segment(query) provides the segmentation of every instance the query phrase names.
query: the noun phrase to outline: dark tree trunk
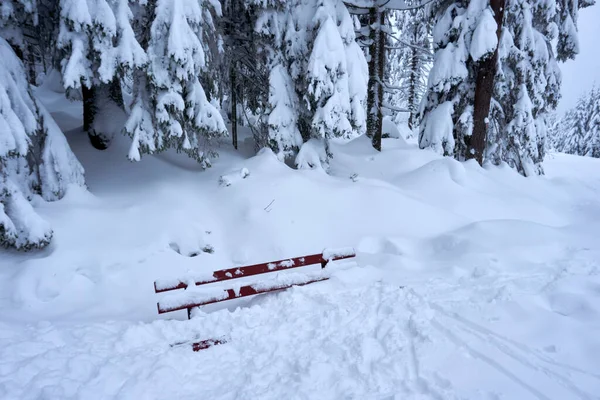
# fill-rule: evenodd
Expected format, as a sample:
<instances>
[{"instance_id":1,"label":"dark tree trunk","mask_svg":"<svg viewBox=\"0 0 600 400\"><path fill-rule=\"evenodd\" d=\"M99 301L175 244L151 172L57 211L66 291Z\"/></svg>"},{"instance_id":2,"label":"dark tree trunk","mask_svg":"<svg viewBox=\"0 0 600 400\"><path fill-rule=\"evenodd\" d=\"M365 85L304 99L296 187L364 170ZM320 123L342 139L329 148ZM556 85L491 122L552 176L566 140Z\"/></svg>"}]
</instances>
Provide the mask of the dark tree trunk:
<instances>
[{"instance_id":1,"label":"dark tree trunk","mask_svg":"<svg viewBox=\"0 0 600 400\"><path fill-rule=\"evenodd\" d=\"M385 63L385 33L382 28L385 24L385 10L379 10L379 25L377 42L377 76L376 89L377 87L376 122L375 131L372 140L373 147L378 151L382 151L382 139L383 117L383 97L384 91L382 86L384 81Z\"/></svg>"},{"instance_id":2,"label":"dark tree trunk","mask_svg":"<svg viewBox=\"0 0 600 400\"><path fill-rule=\"evenodd\" d=\"M88 88L85 84L80 85L82 89L83 105L83 127L84 131L88 132L91 130L96 112L95 97L95 87Z\"/></svg>"},{"instance_id":3,"label":"dark tree trunk","mask_svg":"<svg viewBox=\"0 0 600 400\"><path fill-rule=\"evenodd\" d=\"M385 23L385 11L372 6L369 10L369 16L368 20L369 28L369 60L368 64L369 74L367 101L367 136L371 138L373 147L380 152L381 150L383 117L382 108L384 91L382 85L384 81L385 63L385 33L382 28Z\"/></svg>"},{"instance_id":4,"label":"dark tree trunk","mask_svg":"<svg viewBox=\"0 0 600 400\"><path fill-rule=\"evenodd\" d=\"M237 120L237 108L238 100L236 84L236 78L237 74L236 67L235 63L232 62L230 69L231 93L231 119L232 141L233 145L236 150L238 149L238 143Z\"/></svg>"},{"instance_id":5,"label":"dark tree trunk","mask_svg":"<svg viewBox=\"0 0 600 400\"><path fill-rule=\"evenodd\" d=\"M486 145L488 121L490 107L494 86L494 80L497 69L498 46L492 56L479 63L475 90L473 120L473 131L467 146L466 159L470 159L475 158L481 166L483 163L483 157ZM499 44L501 34L505 0L491 0L490 4L494 13L494 17L497 24L497 29L496 33Z\"/></svg>"},{"instance_id":6,"label":"dark tree trunk","mask_svg":"<svg viewBox=\"0 0 600 400\"><path fill-rule=\"evenodd\" d=\"M115 77L109 84L99 83L101 84L89 88L84 84L82 84L83 107L83 129L87 133L93 147L99 150L104 150L108 148L114 136L114 132L103 132L98 129L95 123L97 115L112 102L122 111L124 107L122 93L119 80ZM105 115L104 118L111 117Z\"/></svg>"},{"instance_id":7,"label":"dark tree trunk","mask_svg":"<svg viewBox=\"0 0 600 400\"><path fill-rule=\"evenodd\" d=\"M408 125L411 130L413 129L416 121L416 115L417 111L416 100L417 93L416 92L417 81L420 76L420 71L417 71L418 67L418 56L416 47L410 47L410 53L411 59L409 83L408 94L408 100L409 116ZM417 43L418 37L418 25L414 24L413 38L413 43Z\"/></svg>"},{"instance_id":8,"label":"dark tree trunk","mask_svg":"<svg viewBox=\"0 0 600 400\"><path fill-rule=\"evenodd\" d=\"M28 63L27 61L28 75L28 80L30 84L35 85L37 84L37 75L35 62L35 58L32 46L28 46L27 51L27 55Z\"/></svg>"},{"instance_id":9,"label":"dark tree trunk","mask_svg":"<svg viewBox=\"0 0 600 400\"><path fill-rule=\"evenodd\" d=\"M366 133L369 138L373 139L376 131L376 118L374 114L375 108L375 100L377 80L376 81L377 63L377 40L376 31L373 27L377 21L377 9L374 7L369 9L368 21L369 31L369 53L368 70L369 74L367 98L367 129Z\"/></svg>"}]
</instances>

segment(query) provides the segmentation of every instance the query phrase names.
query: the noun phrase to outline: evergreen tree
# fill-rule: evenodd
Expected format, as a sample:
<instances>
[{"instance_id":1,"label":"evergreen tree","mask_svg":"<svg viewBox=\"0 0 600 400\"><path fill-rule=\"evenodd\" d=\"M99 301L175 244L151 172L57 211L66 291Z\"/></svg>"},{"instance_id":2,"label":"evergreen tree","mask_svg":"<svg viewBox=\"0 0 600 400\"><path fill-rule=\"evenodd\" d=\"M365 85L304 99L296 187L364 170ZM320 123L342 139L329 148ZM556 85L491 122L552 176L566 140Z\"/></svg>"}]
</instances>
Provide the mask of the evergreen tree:
<instances>
[{"instance_id":1,"label":"evergreen tree","mask_svg":"<svg viewBox=\"0 0 600 400\"><path fill-rule=\"evenodd\" d=\"M554 9L551 2L541 2L533 4L526 0L511 0L507 1L503 36L500 45L500 65L494 95L497 107L492 116L496 130L490 133L492 146L488 150L487 156L495 163L505 162L525 176L543 173L542 163L545 152L546 128L546 115L555 109L560 95L560 72L552 51L551 43L557 30L554 21Z\"/></svg>"},{"instance_id":2,"label":"evergreen tree","mask_svg":"<svg viewBox=\"0 0 600 400\"><path fill-rule=\"evenodd\" d=\"M432 59L431 40L431 26L430 21L426 14L426 10L422 7L403 11L396 11L395 27L399 33L399 40L394 42L394 48L389 55L389 68L397 71L390 74L391 84L395 82L400 83L396 96L403 99L389 102L394 106L408 110L408 125L410 129L416 128L418 124L419 105L427 87L427 76Z\"/></svg>"},{"instance_id":3,"label":"evergreen tree","mask_svg":"<svg viewBox=\"0 0 600 400\"><path fill-rule=\"evenodd\" d=\"M590 91L586 93L579 98L575 107L567 112L559 123L557 138L555 140L555 144L556 150L575 155L595 157L600 159L600 88L594 86Z\"/></svg>"},{"instance_id":4,"label":"evergreen tree","mask_svg":"<svg viewBox=\"0 0 600 400\"><path fill-rule=\"evenodd\" d=\"M595 0L556 0L556 21L559 28L559 32L557 44L557 60L564 61L568 59L574 59L579 52L579 43L577 35L577 22L579 9L588 7L595 4ZM548 4L552 7L554 2Z\"/></svg>"},{"instance_id":5,"label":"evergreen tree","mask_svg":"<svg viewBox=\"0 0 600 400\"><path fill-rule=\"evenodd\" d=\"M419 143L421 148L430 147L445 155L452 155L459 160L466 160L473 127L473 109L475 82L478 62L493 53L497 47L496 26L491 10L486 0L466 1L446 2L441 7L433 9L435 24L433 30L433 37L435 53L433 66L428 77L428 89L422 113L423 120L420 128Z\"/></svg>"},{"instance_id":6,"label":"evergreen tree","mask_svg":"<svg viewBox=\"0 0 600 400\"><path fill-rule=\"evenodd\" d=\"M48 201L56 200L64 196L70 184L84 185L83 169L72 153L62 133L50 115L35 98L26 78L24 66L6 41L0 37L0 244L24 250L44 247L50 242L52 231L48 223L38 216L28 201L35 196L39 196Z\"/></svg>"},{"instance_id":7,"label":"evergreen tree","mask_svg":"<svg viewBox=\"0 0 600 400\"><path fill-rule=\"evenodd\" d=\"M146 47L148 62L145 67L135 74L135 101L125 129L134 138L128 158L139 161L141 154L159 152L171 147L184 152L205 166L210 166L210 157L217 155L210 148L209 143L212 138L227 135L223 119L218 110L210 101L200 81L201 75L208 66L204 38L214 27L209 8L214 7L213 11L220 15L221 10L218 3L211 4L196 0L174 1L167 0L157 0L147 2L143 18L152 24L141 35L142 44Z\"/></svg>"},{"instance_id":8,"label":"evergreen tree","mask_svg":"<svg viewBox=\"0 0 600 400\"><path fill-rule=\"evenodd\" d=\"M556 26L556 8L553 0L534 2L527 0L507 0L504 13L503 29L498 49L498 70L494 80L494 87L487 127L487 142L484 158L495 164L505 162L525 176L543 173L542 163L546 146L547 116L555 108L559 98L560 74L556 58L551 44L558 34L566 38L567 33L572 36L573 32L565 32L566 27ZM434 64L429 77L427 98L424 105L420 139L420 147L432 147L445 154L452 155L460 160L467 158L470 138L473 128L473 86L475 78L474 69L475 62L483 57L496 47L497 39L491 35L491 15L486 0L468 2L447 2L436 8L436 24L434 30L434 41L436 48ZM563 59L568 50L559 50L559 57Z\"/></svg>"},{"instance_id":9,"label":"evergreen tree","mask_svg":"<svg viewBox=\"0 0 600 400\"><path fill-rule=\"evenodd\" d=\"M88 134L93 145L98 149L106 149L114 136L120 130L125 118L125 114L120 83L120 78L133 68L142 66L146 59L146 55L136 39L131 24L132 14L127 0L60 0L60 29L57 45L64 53L62 64L63 85L71 91L81 89L84 105L84 129Z\"/></svg>"},{"instance_id":10,"label":"evergreen tree","mask_svg":"<svg viewBox=\"0 0 600 400\"><path fill-rule=\"evenodd\" d=\"M590 119L590 100L589 96L584 96L579 99L574 110L574 120L573 118L572 123L567 132L567 138L565 144L565 152L571 154L580 155L584 155L586 150L585 139L589 127Z\"/></svg>"},{"instance_id":11,"label":"evergreen tree","mask_svg":"<svg viewBox=\"0 0 600 400\"><path fill-rule=\"evenodd\" d=\"M600 87L594 87L590 92L589 96L590 100L589 105L589 125L588 130L584 138L585 148L585 155L596 158L600 158Z\"/></svg>"},{"instance_id":12,"label":"evergreen tree","mask_svg":"<svg viewBox=\"0 0 600 400\"><path fill-rule=\"evenodd\" d=\"M313 138L324 139L325 147L331 137L348 137L363 133L366 127L364 104L366 93L366 59L355 41L354 24L345 6L340 0L312 0L304 1L253 3L256 8L256 29L264 41L260 52L264 53L270 81L269 103L263 108L268 115L268 139L264 141L281 157L289 156L297 151L300 144ZM293 120L297 121L297 129L289 127ZM276 87L284 83L284 87Z\"/></svg>"},{"instance_id":13,"label":"evergreen tree","mask_svg":"<svg viewBox=\"0 0 600 400\"><path fill-rule=\"evenodd\" d=\"M558 117L557 113L554 111L548 114L546 119L547 129L546 152L551 151L555 151L557 150L556 146L558 141L559 134L560 120Z\"/></svg>"}]
</instances>

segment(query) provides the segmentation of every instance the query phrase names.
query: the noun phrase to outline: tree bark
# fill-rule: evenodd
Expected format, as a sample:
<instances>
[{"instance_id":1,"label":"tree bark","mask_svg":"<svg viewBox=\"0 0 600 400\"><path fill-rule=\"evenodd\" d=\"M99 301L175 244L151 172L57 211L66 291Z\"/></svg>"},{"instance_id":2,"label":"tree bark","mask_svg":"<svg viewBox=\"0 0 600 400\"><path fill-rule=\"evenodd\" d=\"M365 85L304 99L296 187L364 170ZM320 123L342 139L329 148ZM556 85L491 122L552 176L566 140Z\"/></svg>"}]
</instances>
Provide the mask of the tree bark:
<instances>
[{"instance_id":1,"label":"tree bark","mask_svg":"<svg viewBox=\"0 0 600 400\"><path fill-rule=\"evenodd\" d=\"M416 121L417 108L415 103L417 94L416 95L417 78L419 77L420 71L417 71L418 66L418 56L416 47L411 47L410 50L411 60L410 75L409 79L408 100L409 116L408 125L411 130L413 129ZM413 43L417 43L418 37L418 25L414 23L413 30Z\"/></svg>"},{"instance_id":2,"label":"tree bark","mask_svg":"<svg viewBox=\"0 0 600 400\"><path fill-rule=\"evenodd\" d=\"M369 138L373 139L376 131L376 119L374 114L375 108L375 103L376 87L377 83L376 79L377 61L377 43L376 30L373 28L377 21L377 9L373 7L369 9L368 21L369 29L369 53L368 70L369 74L367 98L367 129L366 133Z\"/></svg>"},{"instance_id":3,"label":"tree bark","mask_svg":"<svg viewBox=\"0 0 600 400\"><path fill-rule=\"evenodd\" d=\"M93 147L99 150L104 150L108 148L114 136L114 132L103 132L98 129L95 123L97 115L110 103L114 103L119 109L124 110L122 94L119 80L116 76L109 84L102 83L88 88L85 84L82 84L83 107L83 128L86 132Z\"/></svg>"},{"instance_id":4,"label":"tree bark","mask_svg":"<svg viewBox=\"0 0 600 400\"><path fill-rule=\"evenodd\" d=\"M483 158L486 145L489 112L494 86L494 80L497 69L498 51L498 45L493 54L479 63L475 89L473 120L473 131L467 146L466 159L471 159L475 158L481 166L483 163ZM490 4L493 11L495 20L497 24L497 29L496 33L499 44L502 28L505 0L491 0Z\"/></svg>"},{"instance_id":5,"label":"tree bark","mask_svg":"<svg viewBox=\"0 0 600 400\"><path fill-rule=\"evenodd\" d=\"M233 145L236 150L238 149L238 142L237 119L237 105L238 101L237 97L236 78L237 74L236 67L235 63L232 62L230 69L231 96L231 119L232 141Z\"/></svg>"},{"instance_id":6,"label":"tree bark","mask_svg":"<svg viewBox=\"0 0 600 400\"><path fill-rule=\"evenodd\" d=\"M88 88L84 83L81 86L82 91L83 103L83 128L85 132L89 132L93 126L94 118L96 113L95 96L95 89L93 86Z\"/></svg>"},{"instance_id":7,"label":"tree bark","mask_svg":"<svg viewBox=\"0 0 600 400\"><path fill-rule=\"evenodd\" d=\"M383 97L384 91L382 86L384 81L385 65L385 34L383 27L385 24L385 16L386 14L384 9L379 10L379 27L377 33L378 33L377 56L377 77L376 86L377 90L376 121L375 130L372 141L373 147L378 151L382 151L382 138L383 116L383 112L382 108L383 104Z\"/></svg>"}]
</instances>

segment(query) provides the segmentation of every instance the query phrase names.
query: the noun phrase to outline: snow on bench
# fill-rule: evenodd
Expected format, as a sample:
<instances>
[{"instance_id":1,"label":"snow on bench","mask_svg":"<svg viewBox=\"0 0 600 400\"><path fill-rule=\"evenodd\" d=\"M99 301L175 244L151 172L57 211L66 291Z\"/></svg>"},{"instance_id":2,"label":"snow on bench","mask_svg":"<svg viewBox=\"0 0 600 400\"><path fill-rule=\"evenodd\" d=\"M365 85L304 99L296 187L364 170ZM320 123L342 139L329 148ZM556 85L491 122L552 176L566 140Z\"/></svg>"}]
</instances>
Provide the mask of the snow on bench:
<instances>
[{"instance_id":1,"label":"snow on bench","mask_svg":"<svg viewBox=\"0 0 600 400\"><path fill-rule=\"evenodd\" d=\"M270 292L287 289L294 286L300 286L329 279L331 271L325 268L329 262L356 257L354 248L342 248L340 249L326 249L322 253L258 264L215 271L211 275L192 276L182 279L168 279L158 280L154 282L155 293L171 292L180 289L184 290L166 294L157 304L158 313L160 314L187 309L188 319L191 318L191 312L192 308L228 300ZM213 285L205 286L209 283L224 282L234 279L293 269L315 264L321 264L321 270L317 272L306 273L288 272L264 279L251 284L244 285L232 283L228 288ZM190 343L194 352L216 345L226 343L228 339L208 339L198 342Z\"/></svg>"},{"instance_id":2,"label":"snow on bench","mask_svg":"<svg viewBox=\"0 0 600 400\"><path fill-rule=\"evenodd\" d=\"M157 303L158 313L161 314L186 309L188 310L188 319L192 308L227 300L280 290L286 289L293 286L298 286L329 279L329 272L323 269L329 262L356 257L354 248L343 248L339 249L326 249L322 253L264 263L232 268L213 272L212 276L203 275L178 279L166 279L154 281L155 294L181 289L186 289L183 291L167 295ZM221 282L239 278L303 267L320 263L322 270L317 273L307 274L290 273L279 274L274 278L265 279L249 285L235 285L231 288L213 287L197 287L217 282Z\"/></svg>"},{"instance_id":3,"label":"snow on bench","mask_svg":"<svg viewBox=\"0 0 600 400\"><path fill-rule=\"evenodd\" d=\"M300 286L315 282L326 280L330 277L329 271L322 270L317 273L305 274L300 273L280 274L274 278L263 280L253 284L242 286L237 286L228 289L218 288L205 288L188 290L167 295L158 303L158 310L159 314L212 304L217 302L285 289L295 286Z\"/></svg>"}]
</instances>

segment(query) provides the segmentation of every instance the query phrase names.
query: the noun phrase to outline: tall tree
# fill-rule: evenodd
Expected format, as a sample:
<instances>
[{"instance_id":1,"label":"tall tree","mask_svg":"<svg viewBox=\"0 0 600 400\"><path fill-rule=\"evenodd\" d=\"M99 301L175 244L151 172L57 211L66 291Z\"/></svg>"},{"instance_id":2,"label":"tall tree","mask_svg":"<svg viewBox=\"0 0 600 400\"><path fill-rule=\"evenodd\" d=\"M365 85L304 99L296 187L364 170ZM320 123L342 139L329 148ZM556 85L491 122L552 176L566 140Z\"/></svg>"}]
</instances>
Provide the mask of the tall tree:
<instances>
[{"instance_id":1,"label":"tall tree","mask_svg":"<svg viewBox=\"0 0 600 400\"><path fill-rule=\"evenodd\" d=\"M471 55L477 63L477 76L474 91L473 130L472 134L468 141L466 155L467 159L475 158L480 165L484 164L483 159L486 143L490 108L494 87L494 81L497 70L498 50L502 28L505 5L505 0L490 0L491 9L485 9L478 24L473 33Z\"/></svg>"},{"instance_id":2,"label":"tall tree","mask_svg":"<svg viewBox=\"0 0 600 400\"><path fill-rule=\"evenodd\" d=\"M590 108L589 129L584 139L586 146L585 155L596 158L600 158L600 86L598 86L593 88L590 92L591 103Z\"/></svg>"},{"instance_id":3,"label":"tall tree","mask_svg":"<svg viewBox=\"0 0 600 400\"><path fill-rule=\"evenodd\" d=\"M568 110L558 123L557 132L553 139L555 150L571 154L600 158L600 88L594 86L590 91L581 96L573 109Z\"/></svg>"},{"instance_id":4,"label":"tall tree","mask_svg":"<svg viewBox=\"0 0 600 400\"><path fill-rule=\"evenodd\" d=\"M560 78L557 58L564 58L568 52L565 47L555 56L551 47L557 33L564 35L565 25L558 27L554 0L532 2L528 0L506 0L502 35L498 47L498 60L490 112L486 114L483 106L478 119L481 128L489 121L485 130L478 129L488 135L482 158L496 164L505 162L525 176L543 173L542 163L545 149L547 115L555 108L559 98ZM434 37L436 48L434 66L429 76L427 100L425 105L420 137L420 147L431 147L447 155L451 155L460 160L473 156L480 157L481 140L477 149L470 148L473 133L474 117L474 105L481 106L482 102L475 99L476 61L495 48L498 38L495 32L498 24L491 22L493 12L486 0L446 2L439 8L434 7L436 22ZM479 29L488 33L484 35L476 34Z\"/></svg>"},{"instance_id":5,"label":"tall tree","mask_svg":"<svg viewBox=\"0 0 600 400\"><path fill-rule=\"evenodd\" d=\"M84 185L83 169L72 153L62 133L48 112L35 98L27 80L24 66L7 42L0 36L0 245L8 246L25 250L44 247L49 243L53 233L50 225L37 214L28 201L37 195L48 201L57 200L64 196L70 184Z\"/></svg>"},{"instance_id":6,"label":"tall tree","mask_svg":"<svg viewBox=\"0 0 600 400\"><path fill-rule=\"evenodd\" d=\"M77 0L60 0L60 31L57 42L58 46L64 53L62 64L63 83L66 89L81 90L84 108L83 114L84 127L94 148L102 150L107 148L115 134L119 132L126 117L120 83L120 78L124 72L142 65L146 62L146 55L137 41L131 25L132 14L127 0L91 0L82 2Z\"/></svg>"},{"instance_id":7,"label":"tall tree","mask_svg":"<svg viewBox=\"0 0 600 400\"><path fill-rule=\"evenodd\" d=\"M143 12L143 18L150 23L149 29L145 29L140 37L148 57L148 62L135 75L135 98L131 113L125 127L133 139L129 155L131 160L139 160L143 153L156 153L171 147L184 152L205 166L210 166L210 158L216 155L209 145L211 139L227 134L224 122L218 110L209 100L200 78L207 66L207 49L204 42L206 32L215 29L209 12L211 7L219 15L221 11L218 3L208 3L196 0L183 0L175 2L168 0L148 1Z\"/></svg>"},{"instance_id":8,"label":"tall tree","mask_svg":"<svg viewBox=\"0 0 600 400\"><path fill-rule=\"evenodd\" d=\"M344 3L338 0L295 1L286 2L268 2L260 5L260 11L256 12L257 19L256 28L264 41L259 51L267 55L264 60L269 72L269 103L263 108L268 122L268 139L264 141L282 158L288 157L296 152L301 144L311 139L322 139L326 148L332 137L348 137L362 133L366 127L364 108L366 92L366 61L356 42L353 21Z\"/></svg>"},{"instance_id":9,"label":"tall tree","mask_svg":"<svg viewBox=\"0 0 600 400\"><path fill-rule=\"evenodd\" d=\"M473 131L473 119L476 78L483 61L494 55L498 41L496 34L497 25L494 19L492 10L486 0L468 1L447 2L441 7L431 9L436 23L433 29L433 36L435 52L434 63L429 75L428 88L424 106L419 138L420 148L430 147L445 155L451 155L460 160L464 160L472 156L471 138Z\"/></svg>"},{"instance_id":10,"label":"tall tree","mask_svg":"<svg viewBox=\"0 0 600 400\"><path fill-rule=\"evenodd\" d=\"M427 77L433 56L431 45L431 21L426 16L425 6L408 10L395 10L390 13L390 23L392 30L390 43L387 54L386 71L386 78L388 93L384 106L389 108L395 122L399 122L400 115L408 112L407 122L410 129L417 128L419 119L419 107L422 97L426 91Z\"/></svg>"},{"instance_id":11,"label":"tall tree","mask_svg":"<svg viewBox=\"0 0 600 400\"><path fill-rule=\"evenodd\" d=\"M555 109L560 95L560 71L552 49L552 43L557 31L552 0L532 4L527 0L511 0L506 3L505 28L500 47L500 64L494 96L495 108L492 113L492 122L495 128L489 132L491 138L487 153L490 160L495 163L505 162L522 174L528 176L543 173L542 162L545 154L546 126L546 115Z\"/></svg>"}]
</instances>

